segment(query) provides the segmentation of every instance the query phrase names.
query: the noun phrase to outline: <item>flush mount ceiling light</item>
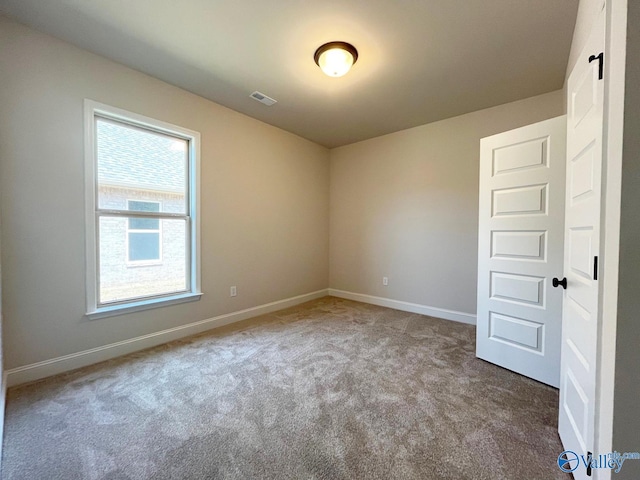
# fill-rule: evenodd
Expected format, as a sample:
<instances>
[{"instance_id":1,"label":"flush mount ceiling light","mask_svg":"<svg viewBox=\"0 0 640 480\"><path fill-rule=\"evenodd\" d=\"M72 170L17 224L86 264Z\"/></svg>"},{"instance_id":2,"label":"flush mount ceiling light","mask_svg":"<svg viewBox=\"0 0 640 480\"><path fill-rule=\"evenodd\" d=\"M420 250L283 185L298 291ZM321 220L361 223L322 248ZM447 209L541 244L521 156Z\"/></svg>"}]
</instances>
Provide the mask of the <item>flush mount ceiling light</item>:
<instances>
[{"instance_id":1,"label":"flush mount ceiling light","mask_svg":"<svg viewBox=\"0 0 640 480\"><path fill-rule=\"evenodd\" d=\"M333 77L340 77L346 74L357 60L358 56L358 52L354 46L345 42L335 41L324 44L317 49L314 55L315 62L326 75Z\"/></svg>"}]
</instances>

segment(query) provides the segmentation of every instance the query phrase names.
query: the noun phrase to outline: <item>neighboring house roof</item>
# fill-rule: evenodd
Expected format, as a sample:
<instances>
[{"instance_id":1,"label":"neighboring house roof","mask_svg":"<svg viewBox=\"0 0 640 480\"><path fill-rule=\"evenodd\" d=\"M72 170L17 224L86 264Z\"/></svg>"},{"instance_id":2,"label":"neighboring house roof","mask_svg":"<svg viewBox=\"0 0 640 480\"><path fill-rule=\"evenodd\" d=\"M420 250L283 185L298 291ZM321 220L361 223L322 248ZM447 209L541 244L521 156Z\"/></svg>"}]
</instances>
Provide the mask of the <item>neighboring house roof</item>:
<instances>
[{"instance_id":1,"label":"neighboring house roof","mask_svg":"<svg viewBox=\"0 0 640 480\"><path fill-rule=\"evenodd\" d=\"M96 127L97 138L98 182L100 186L115 186L167 192L186 193L186 170L187 142L177 138L115 123L108 120L98 119Z\"/></svg>"}]
</instances>

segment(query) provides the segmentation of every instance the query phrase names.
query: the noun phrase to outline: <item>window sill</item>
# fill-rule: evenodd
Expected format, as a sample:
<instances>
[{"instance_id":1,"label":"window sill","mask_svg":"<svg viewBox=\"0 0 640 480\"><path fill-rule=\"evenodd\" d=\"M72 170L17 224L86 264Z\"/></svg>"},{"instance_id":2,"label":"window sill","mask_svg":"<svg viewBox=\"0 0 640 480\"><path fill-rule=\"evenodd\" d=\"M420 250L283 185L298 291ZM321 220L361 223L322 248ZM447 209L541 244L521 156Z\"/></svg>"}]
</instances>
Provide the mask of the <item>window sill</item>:
<instances>
[{"instance_id":1,"label":"window sill","mask_svg":"<svg viewBox=\"0 0 640 480\"><path fill-rule=\"evenodd\" d=\"M189 292L171 296L130 302L130 303L99 307L92 311L85 313L87 317L92 320L131 313L151 309L177 304L189 302L198 301L203 294L200 292L195 293Z\"/></svg>"}]
</instances>

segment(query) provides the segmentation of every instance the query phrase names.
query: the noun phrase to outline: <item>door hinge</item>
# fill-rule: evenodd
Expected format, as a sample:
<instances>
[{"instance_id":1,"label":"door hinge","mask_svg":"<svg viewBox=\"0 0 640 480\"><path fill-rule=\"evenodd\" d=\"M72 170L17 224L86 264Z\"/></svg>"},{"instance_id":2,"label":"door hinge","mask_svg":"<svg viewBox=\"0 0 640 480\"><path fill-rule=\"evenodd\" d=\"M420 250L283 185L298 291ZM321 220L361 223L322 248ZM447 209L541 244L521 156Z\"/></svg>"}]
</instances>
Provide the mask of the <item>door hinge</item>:
<instances>
[{"instance_id":1,"label":"door hinge","mask_svg":"<svg viewBox=\"0 0 640 480\"><path fill-rule=\"evenodd\" d=\"M601 80L603 79L604 57L604 52L601 52L597 55L591 55L589 58L589 63L593 62L594 60L598 60L599 64L598 73L598 79Z\"/></svg>"},{"instance_id":2,"label":"door hinge","mask_svg":"<svg viewBox=\"0 0 640 480\"><path fill-rule=\"evenodd\" d=\"M587 452L587 460L588 462L586 470L586 475L588 476L592 476L592 466L591 466L593 459L593 453L591 452Z\"/></svg>"},{"instance_id":3,"label":"door hinge","mask_svg":"<svg viewBox=\"0 0 640 480\"><path fill-rule=\"evenodd\" d=\"M598 256L594 256L593 278L593 280L598 280Z\"/></svg>"}]
</instances>

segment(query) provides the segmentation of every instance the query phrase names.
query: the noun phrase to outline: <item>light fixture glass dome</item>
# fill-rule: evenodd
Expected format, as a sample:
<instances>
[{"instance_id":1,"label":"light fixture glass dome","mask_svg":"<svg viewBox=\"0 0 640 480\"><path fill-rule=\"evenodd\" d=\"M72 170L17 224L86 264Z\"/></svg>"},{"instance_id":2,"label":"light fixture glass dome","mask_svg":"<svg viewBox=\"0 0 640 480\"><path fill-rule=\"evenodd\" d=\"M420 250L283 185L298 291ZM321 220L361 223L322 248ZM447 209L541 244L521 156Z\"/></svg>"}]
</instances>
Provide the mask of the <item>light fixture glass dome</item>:
<instances>
[{"instance_id":1,"label":"light fixture glass dome","mask_svg":"<svg viewBox=\"0 0 640 480\"><path fill-rule=\"evenodd\" d=\"M333 48L326 51L321 54L318 62L321 69L326 75L334 77L340 77L346 74L350 69L353 64L353 56L348 52L340 48Z\"/></svg>"},{"instance_id":2,"label":"light fixture glass dome","mask_svg":"<svg viewBox=\"0 0 640 480\"><path fill-rule=\"evenodd\" d=\"M330 42L323 45L317 49L314 56L314 60L325 74L332 77L340 77L346 74L351 68L358 58L357 50L351 45L345 42Z\"/></svg>"}]
</instances>

